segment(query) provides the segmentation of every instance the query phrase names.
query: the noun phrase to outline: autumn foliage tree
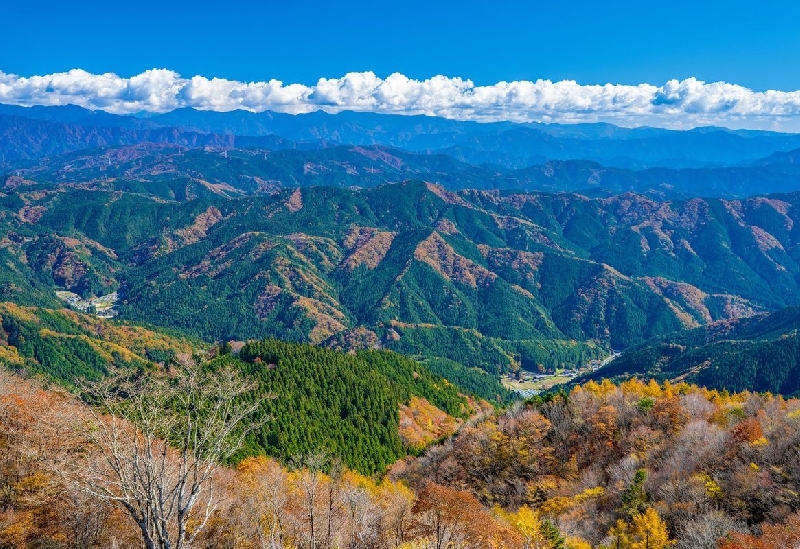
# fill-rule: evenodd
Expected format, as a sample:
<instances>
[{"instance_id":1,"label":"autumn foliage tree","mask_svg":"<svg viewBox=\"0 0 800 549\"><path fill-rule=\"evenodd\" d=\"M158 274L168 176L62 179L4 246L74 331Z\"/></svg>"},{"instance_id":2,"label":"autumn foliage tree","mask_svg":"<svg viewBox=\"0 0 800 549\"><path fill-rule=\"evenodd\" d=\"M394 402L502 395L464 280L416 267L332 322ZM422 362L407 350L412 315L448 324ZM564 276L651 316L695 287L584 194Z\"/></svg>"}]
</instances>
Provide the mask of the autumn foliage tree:
<instances>
[{"instance_id":1,"label":"autumn foliage tree","mask_svg":"<svg viewBox=\"0 0 800 549\"><path fill-rule=\"evenodd\" d=\"M45 390L42 385L0 372L0 549L141 548L145 539L136 517L167 517L146 525L156 538L160 527L171 537L165 542L153 539L154 547L177 547L180 533L193 549L594 549L735 549L794 548L798 545L800 473L800 401L770 395L732 394L688 386L629 381L622 384L596 383L465 422L457 436L397 463L386 477L361 475L320 454L303 455L290 465L258 455L228 467L224 457L243 433L227 421L245 411L229 397L242 390L241 407L248 401L247 384L231 372L200 370L187 388L185 372L129 372L132 377L112 380L91 392L93 409L64 390ZM160 504L182 491L195 499L173 499L173 514L160 514ZM138 477L163 488L163 497L134 482ZM205 446L202 437L228 433L220 445ZM204 398L188 399L185 394L202 387ZM215 460L202 448L225 448ZM178 509L188 517L181 531ZM220 420L202 428L200 423L215 417ZM191 424L200 429L188 439Z\"/></svg>"},{"instance_id":2,"label":"autumn foliage tree","mask_svg":"<svg viewBox=\"0 0 800 549\"><path fill-rule=\"evenodd\" d=\"M86 407L61 390L44 390L39 383L15 377L0 369L0 547L17 549L39 547L98 549L115 545L122 546L136 542L135 532L124 515L112 504L94 497L63 476L63 467L66 459L78 448L88 460L93 456L75 435L74 424L89 418Z\"/></svg>"},{"instance_id":3,"label":"autumn foliage tree","mask_svg":"<svg viewBox=\"0 0 800 549\"><path fill-rule=\"evenodd\" d=\"M785 522L778 524L764 524L761 535L756 535L745 533L732 533L721 540L718 549L796 549L800 544L800 513L795 513L787 518Z\"/></svg>"},{"instance_id":4,"label":"autumn foliage tree","mask_svg":"<svg viewBox=\"0 0 800 549\"><path fill-rule=\"evenodd\" d=\"M414 520L413 531L417 536L429 540L432 549L443 549L451 547L471 548L475 549L513 543L515 533L511 529L499 527L494 519L471 493L430 483L421 490L412 509Z\"/></svg>"},{"instance_id":5,"label":"autumn foliage tree","mask_svg":"<svg viewBox=\"0 0 800 549\"><path fill-rule=\"evenodd\" d=\"M648 507L644 512L635 514L629 522L619 519L613 527L609 530L607 543L603 545L603 549L666 549L675 543L670 538L665 524L655 509Z\"/></svg>"}]
</instances>

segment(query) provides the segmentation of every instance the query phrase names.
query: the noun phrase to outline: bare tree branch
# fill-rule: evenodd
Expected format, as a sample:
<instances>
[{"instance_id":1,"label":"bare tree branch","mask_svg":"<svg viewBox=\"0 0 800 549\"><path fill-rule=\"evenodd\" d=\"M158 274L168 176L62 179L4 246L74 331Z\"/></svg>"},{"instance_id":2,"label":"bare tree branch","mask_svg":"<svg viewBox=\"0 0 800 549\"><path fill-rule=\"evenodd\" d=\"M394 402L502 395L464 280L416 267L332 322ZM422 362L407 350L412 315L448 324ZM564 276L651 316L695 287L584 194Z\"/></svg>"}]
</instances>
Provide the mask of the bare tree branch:
<instances>
[{"instance_id":1,"label":"bare tree branch","mask_svg":"<svg viewBox=\"0 0 800 549\"><path fill-rule=\"evenodd\" d=\"M218 502L214 488L214 477L220 463L231 457L242 445L247 434L260 425L260 421L247 421L259 407L257 402L250 403L243 397L256 387L245 380L231 366L213 370L194 362L186 361L177 367L173 375L148 373L132 377L119 374L82 388L95 406L91 412L91 420L83 424L83 434L88 444L98 450L103 459L94 461L74 473L86 491L100 499L116 501L127 511L139 527L145 546L149 549L186 549L206 525Z\"/></svg>"}]
</instances>

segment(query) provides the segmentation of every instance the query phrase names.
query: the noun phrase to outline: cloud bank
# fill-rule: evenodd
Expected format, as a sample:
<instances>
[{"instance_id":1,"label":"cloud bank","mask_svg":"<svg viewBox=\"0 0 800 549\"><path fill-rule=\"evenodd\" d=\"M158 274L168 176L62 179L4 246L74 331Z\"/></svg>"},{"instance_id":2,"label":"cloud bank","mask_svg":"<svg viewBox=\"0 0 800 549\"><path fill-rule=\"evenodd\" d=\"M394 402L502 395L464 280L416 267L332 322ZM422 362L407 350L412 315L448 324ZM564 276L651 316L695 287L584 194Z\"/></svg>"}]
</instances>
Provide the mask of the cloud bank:
<instances>
[{"instance_id":1,"label":"cloud bank","mask_svg":"<svg viewBox=\"0 0 800 549\"><path fill-rule=\"evenodd\" d=\"M92 74L79 68L63 73L26 77L0 72L0 102L25 106L70 104L120 114L147 112L165 112L184 107L223 112L239 109L256 112L269 110L295 114L321 110L333 113L345 110L409 115L422 114L460 120L532 122L587 122L606 121L628 126L650 125L683 128L712 124L733 127L800 130L800 91L754 91L745 87L723 82L707 83L693 78L669 81L662 85L582 85L570 80L554 82L547 80L502 82L479 87L469 80L438 75L425 80L416 80L397 73L382 79L371 72L351 73L335 79L321 78L315 85L285 84L281 81L245 82L199 76L185 78L173 71L157 68L129 78L110 73Z\"/></svg>"}]
</instances>

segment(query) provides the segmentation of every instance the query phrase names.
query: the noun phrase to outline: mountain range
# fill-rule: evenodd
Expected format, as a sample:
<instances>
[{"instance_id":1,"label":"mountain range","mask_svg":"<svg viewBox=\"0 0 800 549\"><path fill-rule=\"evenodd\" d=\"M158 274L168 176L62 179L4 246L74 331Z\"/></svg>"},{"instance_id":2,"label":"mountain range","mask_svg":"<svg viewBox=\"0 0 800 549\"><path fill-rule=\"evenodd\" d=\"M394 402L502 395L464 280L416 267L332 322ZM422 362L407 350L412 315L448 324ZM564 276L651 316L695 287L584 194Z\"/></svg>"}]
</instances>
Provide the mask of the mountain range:
<instances>
[{"instance_id":1,"label":"mountain range","mask_svg":"<svg viewBox=\"0 0 800 549\"><path fill-rule=\"evenodd\" d=\"M74 306L86 299L118 292L114 311L124 320L164 327L210 341L247 340L268 337L319 344L338 349L389 349L424 359L434 371L481 390L491 384L481 371L493 374L521 369L549 371L598 358L612 349L626 349L680 330L753 316L800 303L798 156L800 135L703 128L684 132L649 128L628 129L609 125L478 124L431 118L346 113L297 115L183 111L151 116L119 116L72 107L1 107L0 138L6 170L0 200L0 292L4 300L39 307L63 307L55 292Z\"/></svg>"},{"instance_id":2,"label":"mountain range","mask_svg":"<svg viewBox=\"0 0 800 549\"><path fill-rule=\"evenodd\" d=\"M443 154L421 154L378 146L339 146L321 149L229 149L206 146L195 148L173 143L141 143L130 146L83 150L45 158L6 174L5 185L15 185L24 180L42 187L67 186L96 190L117 190L148 193L170 200L184 200L214 194L229 197L266 194L288 187L321 185L364 188L411 179L422 179L440 184L449 189L503 189L520 191L575 192L588 196L601 197L631 191L662 199L667 198L717 197L734 198L750 196L756 188L761 194L797 191L800 165L792 162L798 151L772 155L751 166L676 169L654 168L637 171L604 166L588 160L549 161L541 165L512 170L494 169L470 165Z\"/></svg>"},{"instance_id":3,"label":"mountain range","mask_svg":"<svg viewBox=\"0 0 800 549\"><path fill-rule=\"evenodd\" d=\"M271 112L255 113L236 111L222 113L184 109L156 115L122 116L70 106L56 107L20 107L0 104L0 142L3 152L0 162L8 167L21 160L101 146L120 146L143 142L174 143L186 146L211 146L245 148L320 148L339 145L365 146L376 145L428 154L445 154L472 165L492 165L507 169L516 169L555 160L588 159L607 166L635 169L654 167L678 168L734 166L758 160L778 151L800 149L800 135L764 131L732 130L710 127L684 131L655 128L624 128L608 124L530 124L465 122L425 116L409 116L346 112L333 115L322 112L294 115Z\"/></svg>"},{"instance_id":4,"label":"mountain range","mask_svg":"<svg viewBox=\"0 0 800 549\"><path fill-rule=\"evenodd\" d=\"M440 184L449 189L506 189L518 191L574 192L599 197L631 191L662 199L705 197L737 198L798 190L800 135L705 128L688 131L674 131L652 128L627 129L606 124L560 125L461 122L435 118L348 113L295 115L244 112L220 113L185 110L148 117L119 116L72 107L0 107L0 167L5 179L19 177L45 185L70 185L85 188L149 193L171 200L184 200L213 193L229 196L264 194L285 187L324 185L367 188L386 183L420 179Z\"/></svg>"},{"instance_id":5,"label":"mountain range","mask_svg":"<svg viewBox=\"0 0 800 549\"><path fill-rule=\"evenodd\" d=\"M3 296L30 305L56 305L53 289L65 289L87 297L122 290L121 317L173 328L210 340L249 339L270 336L346 348L386 348L420 356L444 358L496 372L519 368L549 369L596 357L610 347L623 349L657 335L718 320L743 317L797 303L800 263L797 248L800 194L734 200L708 199L662 202L631 193L596 200L573 194L522 194L472 190L453 192L427 182L409 182L361 190L315 187L282 190L267 196L238 198L206 197L178 203L134 193L63 189L43 191L21 185L2 198L4 274Z\"/></svg>"}]
</instances>

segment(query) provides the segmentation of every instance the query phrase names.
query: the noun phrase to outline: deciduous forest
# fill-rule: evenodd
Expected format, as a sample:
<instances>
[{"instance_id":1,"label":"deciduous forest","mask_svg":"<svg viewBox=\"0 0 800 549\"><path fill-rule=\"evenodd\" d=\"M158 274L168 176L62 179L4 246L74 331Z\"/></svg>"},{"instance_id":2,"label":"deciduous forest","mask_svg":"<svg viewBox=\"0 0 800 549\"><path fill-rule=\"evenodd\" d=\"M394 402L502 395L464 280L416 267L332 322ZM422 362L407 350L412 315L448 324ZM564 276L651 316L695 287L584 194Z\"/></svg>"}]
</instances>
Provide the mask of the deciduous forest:
<instances>
[{"instance_id":1,"label":"deciduous forest","mask_svg":"<svg viewBox=\"0 0 800 549\"><path fill-rule=\"evenodd\" d=\"M203 431L189 431L180 418L193 417L207 427L215 413L221 386L243 395L256 388L234 369L215 360L199 371L212 372L189 384L163 373L152 375L156 385L111 383L103 394L126 398L105 400L84 396L92 405L60 388L3 371L0 375L0 546L11 548L56 547L62 548L141 547L143 530L134 511L147 507L127 459L155 466L143 469L150 484L180 489L181 472L193 466L209 473L189 510L152 526L165 534L153 547L189 547L174 540L191 539L191 547L253 549L265 547L332 548L627 548L790 548L800 542L800 401L767 394L719 392L691 385L633 381L620 384L590 382L569 391L518 403L503 411L485 410L462 424L456 435L369 475L362 474L334 454L315 449L279 459L256 455L222 464L204 461L213 455L194 453L205 445ZM291 421L279 406L272 417L243 421L220 438L231 452L243 443L241 427ZM249 348L250 356L268 362L281 347L269 342ZM259 406L219 414L222 427L235 413L250 414ZM275 384L274 402L304 397L286 394ZM111 446L101 435L113 427L118 435ZM291 369L289 359L275 362L275 370ZM147 423L157 409L159 416L179 419ZM197 400L181 398L204 386ZM181 391L162 393L177 382ZM179 442L188 431L198 438Z\"/></svg>"}]
</instances>

